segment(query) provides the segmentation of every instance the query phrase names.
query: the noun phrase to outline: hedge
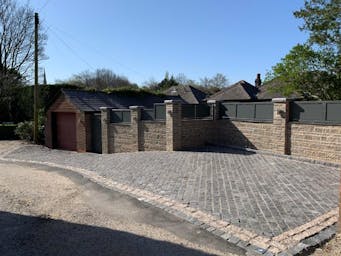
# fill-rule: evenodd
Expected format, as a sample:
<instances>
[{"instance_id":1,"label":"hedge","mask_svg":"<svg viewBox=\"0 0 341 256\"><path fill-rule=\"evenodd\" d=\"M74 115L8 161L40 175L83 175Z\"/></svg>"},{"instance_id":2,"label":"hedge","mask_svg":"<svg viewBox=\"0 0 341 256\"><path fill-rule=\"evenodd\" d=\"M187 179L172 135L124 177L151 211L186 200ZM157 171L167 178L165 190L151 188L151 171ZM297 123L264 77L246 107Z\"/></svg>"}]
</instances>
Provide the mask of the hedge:
<instances>
[{"instance_id":1,"label":"hedge","mask_svg":"<svg viewBox=\"0 0 341 256\"><path fill-rule=\"evenodd\" d=\"M0 123L0 140L9 140L18 139L17 135L15 135L15 132L14 132L17 126L18 125L12 124L8 125L10 124L2 125Z\"/></svg>"}]
</instances>

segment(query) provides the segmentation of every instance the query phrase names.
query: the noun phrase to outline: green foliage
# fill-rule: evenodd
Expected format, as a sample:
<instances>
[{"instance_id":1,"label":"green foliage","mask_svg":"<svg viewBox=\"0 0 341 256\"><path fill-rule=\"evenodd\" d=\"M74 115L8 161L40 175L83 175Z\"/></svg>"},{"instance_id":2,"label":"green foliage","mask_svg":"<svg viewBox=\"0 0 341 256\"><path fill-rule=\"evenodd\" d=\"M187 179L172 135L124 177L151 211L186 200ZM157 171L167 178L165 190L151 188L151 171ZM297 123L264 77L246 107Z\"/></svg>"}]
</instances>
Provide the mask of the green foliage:
<instances>
[{"instance_id":1,"label":"green foliage","mask_svg":"<svg viewBox=\"0 0 341 256\"><path fill-rule=\"evenodd\" d=\"M177 81L175 80L173 76L170 77L170 79L167 72L166 75L164 79L159 83L157 85L155 88L150 88L156 91L163 91L173 86L175 86L179 85Z\"/></svg>"},{"instance_id":2,"label":"green foliage","mask_svg":"<svg viewBox=\"0 0 341 256\"><path fill-rule=\"evenodd\" d=\"M11 89L11 95L10 103L2 108L7 115L3 116L0 116L0 121L11 121L15 123L33 119L33 107L34 97L33 99L34 87L32 86L22 86L16 86ZM79 87L74 85L64 84L58 84L56 85L39 85L39 103L41 107L45 112L55 98L59 93L62 88L69 89L79 89Z\"/></svg>"},{"instance_id":3,"label":"green foliage","mask_svg":"<svg viewBox=\"0 0 341 256\"><path fill-rule=\"evenodd\" d=\"M126 88L122 87L123 88L107 88L103 90L105 92L109 94L114 93L117 95L125 96L140 97L148 96L153 95L161 97L164 96L166 96L159 91L154 91L148 88L129 88L131 87Z\"/></svg>"},{"instance_id":4,"label":"green foliage","mask_svg":"<svg viewBox=\"0 0 341 256\"><path fill-rule=\"evenodd\" d=\"M17 90L23 87L23 79L21 75L16 71L13 69L9 69L1 68L1 64L0 66L0 121L11 121L13 118L13 113L15 110L15 106L13 106L17 94Z\"/></svg>"},{"instance_id":5,"label":"green foliage","mask_svg":"<svg viewBox=\"0 0 341 256\"><path fill-rule=\"evenodd\" d=\"M334 48L334 50L340 50L340 41L341 39L340 34L341 12L341 0L305 0L304 5L305 7L293 13L296 18L300 18L304 20L304 24L299 29L309 32L309 42L312 44L317 44L324 47L330 48Z\"/></svg>"},{"instance_id":6,"label":"green foliage","mask_svg":"<svg viewBox=\"0 0 341 256\"><path fill-rule=\"evenodd\" d=\"M18 123L16 130L15 128L15 133L19 138L23 140L31 141L33 140L33 136L34 122L32 121L26 121ZM44 129L45 117L43 109L40 109L38 115L38 139L39 143L43 144L44 142Z\"/></svg>"},{"instance_id":7,"label":"green foliage","mask_svg":"<svg viewBox=\"0 0 341 256\"><path fill-rule=\"evenodd\" d=\"M33 121L26 121L19 123L16 129L15 128L15 133L19 138L23 140L32 141L33 137Z\"/></svg>"},{"instance_id":8,"label":"green foliage","mask_svg":"<svg viewBox=\"0 0 341 256\"><path fill-rule=\"evenodd\" d=\"M308 42L302 45L299 44L293 47L289 53L277 64L273 67L271 72L266 77L266 81L276 78L280 80L282 85L275 89L281 91L284 95L288 95L294 92L299 92L304 95L313 96L325 100L332 100L341 99L341 71L340 67L341 63L341 43L340 38L341 16L341 4L340 0L306 0L303 8L298 11L294 12L295 17L304 19L304 23L301 29L309 32L309 37Z\"/></svg>"},{"instance_id":9,"label":"green foliage","mask_svg":"<svg viewBox=\"0 0 341 256\"><path fill-rule=\"evenodd\" d=\"M12 124L1 124L0 127L0 140L9 140L16 139L17 137L14 132L17 126L18 125Z\"/></svg>"}]
</instances>

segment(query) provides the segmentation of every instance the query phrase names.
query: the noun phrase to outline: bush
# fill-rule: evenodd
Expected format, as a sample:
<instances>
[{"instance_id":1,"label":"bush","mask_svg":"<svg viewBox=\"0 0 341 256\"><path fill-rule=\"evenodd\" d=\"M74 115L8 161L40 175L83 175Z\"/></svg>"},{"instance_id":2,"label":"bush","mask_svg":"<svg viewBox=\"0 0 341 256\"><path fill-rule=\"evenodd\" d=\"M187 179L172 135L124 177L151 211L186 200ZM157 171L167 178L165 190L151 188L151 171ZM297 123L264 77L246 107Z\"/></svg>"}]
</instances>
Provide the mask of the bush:
<instances>
[{"instance_id":1,"label":"bush","mask_svg":"<svg viewBox=\"0 0 341 256\"><path fill-rule=\"evenodd\" d=\"M15 133L19 138L23 140L32 141L33 139L33 121L26 121L18 124L17 128L15 129Z\"/></svg>"},{"instance_id":2,"label":"bush","mask_svg":"<svg viewBox=\"0 0 341 256\"><path fill-rule=\"evenodd\" d=\"M32 121L23 121L25 122L18 123L16 130L15 128L15 133L19 138L23 140L31 141L33 140L33 136L34 122ZM41 144L45 143L44 142L44 113L42 109L40 111L39 109L38 124L38 142Z\"/></svg>"}]
</instances>

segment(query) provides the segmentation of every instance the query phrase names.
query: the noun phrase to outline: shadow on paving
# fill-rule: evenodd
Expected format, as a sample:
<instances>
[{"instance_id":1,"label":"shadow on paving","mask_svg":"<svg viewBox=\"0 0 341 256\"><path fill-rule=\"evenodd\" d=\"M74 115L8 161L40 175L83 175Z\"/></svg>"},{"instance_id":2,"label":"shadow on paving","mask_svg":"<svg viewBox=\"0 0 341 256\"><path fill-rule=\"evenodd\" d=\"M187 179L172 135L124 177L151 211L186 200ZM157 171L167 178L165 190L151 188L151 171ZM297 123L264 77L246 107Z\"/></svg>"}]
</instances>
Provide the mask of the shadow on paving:
<instances>
[{"instance_id":1,"label":"shadow on paving","mask_svg":"<svg viewBox=\"0 0 341 256\"><path fill-rule=\"evenodd\" d=\"M237 154L244 155L252 155L257 153L243 148L228 146L211 145L207 145L207 146L198 147L188 148L183 149L182 151L197 152L205 152L230 154L239 155Z\"/></svg>"},{"instance_id":2,"label":"shadow on paving","mask_svg":"<svg viewBox=\"0 0 341 256\"><path fill-rule=\"evenodd\" d=\"M0 211L0 255L4 256L15 255L194 255L198 256L211 255L200 251L164 241L160 241L145 237L126 232L99 227L78 224L57 220L47 218L43 216L39 217L26 216Z\"/></svg>"}]
</instances>

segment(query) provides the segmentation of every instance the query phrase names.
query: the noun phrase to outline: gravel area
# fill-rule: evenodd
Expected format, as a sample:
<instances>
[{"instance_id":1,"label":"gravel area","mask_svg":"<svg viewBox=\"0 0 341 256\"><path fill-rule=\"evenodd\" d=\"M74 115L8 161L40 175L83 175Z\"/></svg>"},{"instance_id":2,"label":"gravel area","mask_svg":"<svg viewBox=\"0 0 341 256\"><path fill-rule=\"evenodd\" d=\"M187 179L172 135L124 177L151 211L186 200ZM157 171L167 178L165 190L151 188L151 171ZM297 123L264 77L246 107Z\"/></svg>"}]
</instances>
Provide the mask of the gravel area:
<instances>
[{"instance_id":1,"label":"gravel area","mask_svg":"<svg viewBox=\"0 0 341 256\"><path fill-rule=\"evenodd\" d=\"M65 177L52 168L44 169L37 167L25 165L7 164L0 162L0 255L4 256L17 255L25 256L40 255L130 255L191 255L195 256L214 255L235 255L227 251L227 243L223 241L219 242L216 238L202 230L174 217L140 203L136 200L115 192L103 190L91 182L74 177Z\"/></svg>"}]
</instances>

